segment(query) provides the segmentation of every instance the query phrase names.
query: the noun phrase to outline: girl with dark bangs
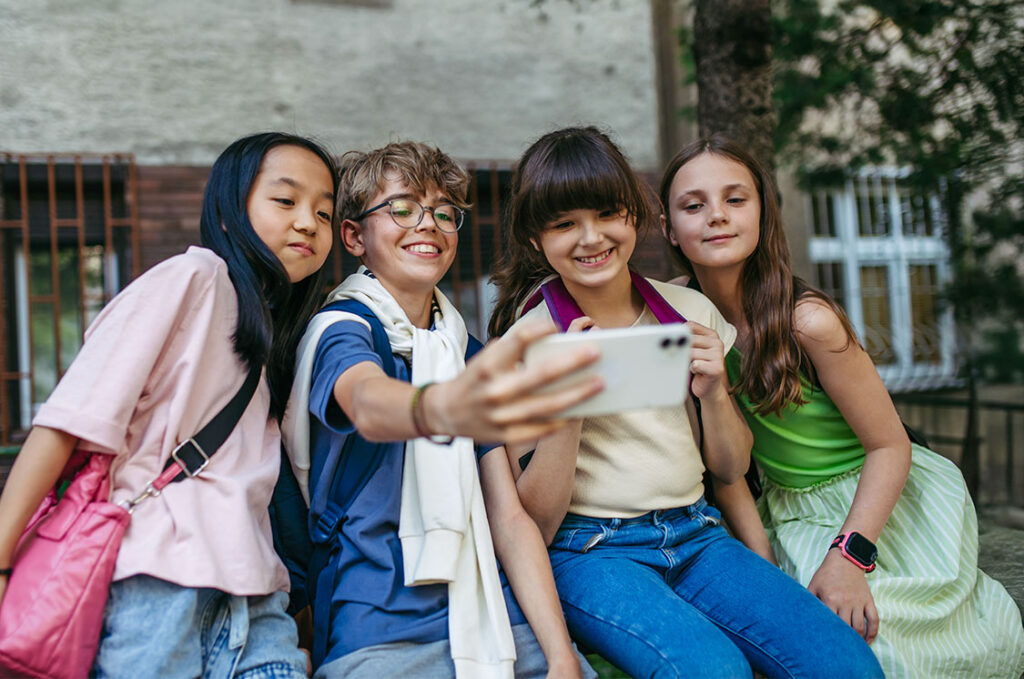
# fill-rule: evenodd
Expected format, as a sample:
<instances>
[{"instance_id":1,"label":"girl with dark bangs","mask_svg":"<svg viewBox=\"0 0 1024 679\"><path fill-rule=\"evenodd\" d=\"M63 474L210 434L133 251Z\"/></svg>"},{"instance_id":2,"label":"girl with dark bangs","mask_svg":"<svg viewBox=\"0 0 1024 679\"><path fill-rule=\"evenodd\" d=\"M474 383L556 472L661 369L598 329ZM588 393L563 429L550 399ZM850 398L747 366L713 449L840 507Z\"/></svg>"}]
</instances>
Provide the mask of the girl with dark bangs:
<instances>
[{"instance_id":1,"label":"girl with dark bangs","mask_svg":"<svg viewBox=\"0 0 1024 679\"><path fill-rule=\"evenodd\" d=\"M749 463L750 433L728 391L723 360L737 333L705 296L694 290L645 279L628 268L639 230L647 228L655 215L646 190L614 143L596 128L565 128L542 137L527 150L513 175L506 246L497 275L500 297L489 327L493 336L531 318L555 319L565 331L648 325L687 320L692 328L692 395L700 400L704 435L698 444L695 404L571 420L557 432L526 445L506 447L520 499L544 535L569 630L575 639L633 676L752 676L751 666L767 676L881 677L881 670L866 644L804 588L726 533L717 511L704 500L704 468L726 485L740 480Z\"/></svg>"},{"instance_id":2,"label":"girl with dark bangs","mask_svg":"<svg viewBox=\"0 0 1024 679\"><path fill-rule=\"evenodd\" d=\"M716 496L736 534L752 549L782 567L869 642L888 677L942 676L1019 677L1024 667L1024 638L1019 611L1003 587L977 569L977 526L974 508L959 471L950 461L910 441L869 355L858 342L848 318L835 301L792 274L774 181L761 165L735 142L716 136L695 142L679 152L666 169L659 192L666 210L665 234L691 279L689 283L709 297L738 332L734 347L726 356L727 375L754 437L752 454L762 471L764 489L756 507L745 482L716 488Z\"/></svg>"}]
</instances>

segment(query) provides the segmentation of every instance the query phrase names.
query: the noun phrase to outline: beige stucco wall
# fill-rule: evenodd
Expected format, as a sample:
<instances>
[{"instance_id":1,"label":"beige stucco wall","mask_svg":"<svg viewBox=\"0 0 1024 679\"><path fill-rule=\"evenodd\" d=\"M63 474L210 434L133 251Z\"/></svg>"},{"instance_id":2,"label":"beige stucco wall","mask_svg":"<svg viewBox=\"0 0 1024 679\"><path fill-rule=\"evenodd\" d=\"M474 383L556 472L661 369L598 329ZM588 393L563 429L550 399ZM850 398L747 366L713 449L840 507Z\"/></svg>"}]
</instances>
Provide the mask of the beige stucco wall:
<instances>
[{"instance_id":1,"label":"beige stucco wall","mask_svg":"<svg viewBox=\"0 0 1024 679\"><path fill-rule=\"evenodd\" d=\"M278 129L316 135L337 151L374 146L396 137L430 140L461 159L515 159L532 139L559 125L594 122L612 130L639 169L658 169L658 133L655 58L650 4L643 0L547 0L538 7L523 0L0 0L0 149L20 151L129 151L143 164L209 164L228 141L253 130Z\"/></svg>"}]
</instances>

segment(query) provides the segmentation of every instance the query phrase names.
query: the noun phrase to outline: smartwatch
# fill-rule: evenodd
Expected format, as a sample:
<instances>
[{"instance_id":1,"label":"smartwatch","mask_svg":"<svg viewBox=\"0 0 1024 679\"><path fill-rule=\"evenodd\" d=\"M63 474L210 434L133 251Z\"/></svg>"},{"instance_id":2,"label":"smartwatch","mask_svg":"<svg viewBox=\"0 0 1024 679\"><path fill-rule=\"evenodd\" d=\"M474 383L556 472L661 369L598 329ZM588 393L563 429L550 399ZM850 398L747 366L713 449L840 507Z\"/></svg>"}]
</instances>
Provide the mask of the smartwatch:
<instances>
[{"instance_id":1,"label":"smartwatch","mask_svg":"<svg viewBox=\"0 0 1024 679\"><path fill-rule=\"evenodd\" d=\"M875 562L878 554L876 546L872 542L856 531L853 531L836 536L829 549L838 548L844 557L856 565L867 573L872 572L876 566Z\"/></svg>"}]
</instances>

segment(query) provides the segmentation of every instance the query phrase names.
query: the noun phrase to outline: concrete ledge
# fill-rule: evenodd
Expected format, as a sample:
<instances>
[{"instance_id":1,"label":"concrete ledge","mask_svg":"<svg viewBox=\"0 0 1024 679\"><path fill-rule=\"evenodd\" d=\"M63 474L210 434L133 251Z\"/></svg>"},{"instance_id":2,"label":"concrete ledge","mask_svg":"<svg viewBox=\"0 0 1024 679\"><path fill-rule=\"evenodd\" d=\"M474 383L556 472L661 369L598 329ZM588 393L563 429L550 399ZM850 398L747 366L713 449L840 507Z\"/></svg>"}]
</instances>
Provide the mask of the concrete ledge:
<instances>
[{"instance_id":1,"label":"concrete ledge","mask_svg":"<svg viewBox=\"0 0 1024 679\"><path fill-rule=\"evenodd\" d=\"M1001 583L1013 597L1024 616L1024 535L1024 509L1007 506L979 508L979 566L987 574Z\"/></svg>"}]
</instances>

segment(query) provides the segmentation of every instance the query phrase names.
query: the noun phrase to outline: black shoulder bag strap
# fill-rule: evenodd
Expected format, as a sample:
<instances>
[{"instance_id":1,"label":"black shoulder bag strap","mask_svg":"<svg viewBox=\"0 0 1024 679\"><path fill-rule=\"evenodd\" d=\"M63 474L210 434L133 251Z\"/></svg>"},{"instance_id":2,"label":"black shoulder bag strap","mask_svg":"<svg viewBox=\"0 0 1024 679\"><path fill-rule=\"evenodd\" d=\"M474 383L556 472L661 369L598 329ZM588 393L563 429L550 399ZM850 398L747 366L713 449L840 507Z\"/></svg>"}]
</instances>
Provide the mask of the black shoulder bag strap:
<instances>
[{"instance_id":1,"label":"black shoulder bag strap","mask_svg":"<svg viewBox=\"0 0 1024 679\"><path fill-rule=\"evenodd\" d=\"M196 434L178 445L172 452L164 467L164 471L152 485L158 490L170 483L177 482L200 473L228 437L237 424L252 398L259 382L263 365L253 363L250 367L246 380L230 402ZM177 465L178 473L168 478L169 470ZM161 486L156 485L164 480Z\"/></svg>"}]
</instances>

